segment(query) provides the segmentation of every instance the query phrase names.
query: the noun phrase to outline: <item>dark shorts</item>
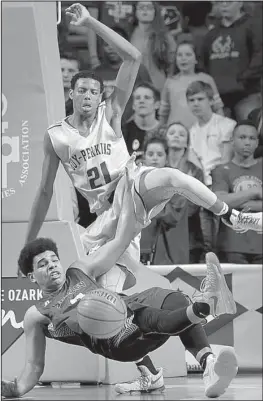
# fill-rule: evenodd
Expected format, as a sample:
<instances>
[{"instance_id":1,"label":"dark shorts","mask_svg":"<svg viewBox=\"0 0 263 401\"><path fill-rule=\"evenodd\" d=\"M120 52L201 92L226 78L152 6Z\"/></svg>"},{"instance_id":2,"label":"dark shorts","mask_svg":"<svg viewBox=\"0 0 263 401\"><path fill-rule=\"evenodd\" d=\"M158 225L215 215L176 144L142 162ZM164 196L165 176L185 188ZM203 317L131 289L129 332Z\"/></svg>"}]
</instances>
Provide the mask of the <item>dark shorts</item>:
<instances>
[{"instance_id":1,"label":"dark shorts","mask_svg":"<svg viewBox=\"0 0 263 401\"><path fill-rule=\"evenodd\" d=\"M149 353L155 350L164 344L171 336L166 334L153 333L145 334L137 327L137 329L131 332L126 338L116 345L112 341L106 340L99 340L98 344L101 348L102 352L100 352L104 357L123 362L127 362L136 361L142 358ZM134 294L130 296L122 295L129 310L136 314L140 309L149 307L152 313L158 314L167 296L172 293L175 295L176 291L168 289L163 289L158 287L154 287L147 290ZM188 304L189 302L184 295L178 293L178 305L175 306L179 308Z\"/></svg>"}]
</instances>

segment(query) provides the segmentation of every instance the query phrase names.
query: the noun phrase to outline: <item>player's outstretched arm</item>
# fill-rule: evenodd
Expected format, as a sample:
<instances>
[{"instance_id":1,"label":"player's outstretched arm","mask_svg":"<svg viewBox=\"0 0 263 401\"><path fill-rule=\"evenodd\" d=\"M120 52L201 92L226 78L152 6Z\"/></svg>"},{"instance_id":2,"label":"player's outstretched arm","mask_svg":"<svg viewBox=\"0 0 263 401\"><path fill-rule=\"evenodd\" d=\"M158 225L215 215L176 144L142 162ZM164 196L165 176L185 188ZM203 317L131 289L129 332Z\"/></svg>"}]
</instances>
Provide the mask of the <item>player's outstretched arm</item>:
<instances>
[{"instance_id":1,"label":"player's outstretched arm","mask_svg":"<svg viewBox=\"0 0 263 401\"><path fill-rule=\"evenodd\" d=\"M1 390L2 396L9 397L20 397L28 392L36 385L44 370L45 356L46 341L43 329L44 324L48 324L47 318L39 313L35 306L32 306L26 313L24 320L24 330L26 338L26 361L24 369L18 380L16 377L12 382L3 380L1 383Z\"/></svg>"},{"instance_id":2,"label":"player's outstretched arm","mask_svg":"<svg viewBox=\"0 0 263 401\"><path fill-rule=\"evenodd\" d=\"M66 11L66 14L71 17L71 23L74 25L86 25L92 29L106 42L112 46L123 60L123 62L119 70L116 80L116 88L113 95L117 102L121 113L123 112L132 92L141 60L141 53L129 42L114 31L91 16L86 8L80 4L72 4Z\"/></svg>"},{"instance_id":3,"label":"player's outstretched arm","mask_svg":"<svg viewBox=\"0 0 263 401\"><path fill-rule=\"evenodd\" d=\"M49 135L46 133L44 140L44 158L42 170L42 175L41 182L34 201L32 208L27 231L25 243L28 243L36 238L41 228L46 216L47 212L48 211L53 193L53 186L58 168L60 160L55 152L50 139Z\"/></svg>"},{"instance_id":4,"label":"player's outstretched arm","mask_svg":"<svg viewBox=\"0 0 263 401\"><path fill-rule=\"evenodd\" d=\"M131 188L134 180L130 177L128 168L126 168L126 186L123 198L122 209L120 213L116 234L114 239L110 241L88 256L83 260L77 262L70 267L79 267L87 274L96 278L107 272L113 267L130 244L131 241L141 229L138 225L135 214L133 199L131 193Z\"/></svg>"}]
</instances>

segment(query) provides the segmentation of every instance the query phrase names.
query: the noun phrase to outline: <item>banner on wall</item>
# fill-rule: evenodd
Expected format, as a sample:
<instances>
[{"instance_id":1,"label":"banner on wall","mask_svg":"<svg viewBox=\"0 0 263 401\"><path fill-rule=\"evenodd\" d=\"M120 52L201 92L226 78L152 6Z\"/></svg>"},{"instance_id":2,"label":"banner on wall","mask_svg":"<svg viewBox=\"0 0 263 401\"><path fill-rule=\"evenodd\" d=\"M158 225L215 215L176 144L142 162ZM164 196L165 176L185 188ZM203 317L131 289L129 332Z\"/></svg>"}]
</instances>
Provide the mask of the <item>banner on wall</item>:
<instances>
[{"instance_id":1,"label":"banner on wall","mask_svg":"<svg viewBox=\"0 0 263 401\"><path fill-rule=\"evenodd\" d=\"M2 278L1 300L2 308L2 354L4 354L18 339L23 333L23 322L26 311L33 305L42 298L42 292L37 285L31 282L26 278Z\"/></svg>"},{"instance_id":2,"label":"banner on wall","mask_svg":"<svg viewBox=\"0 0 263 401\"><path fill-rule=\"evenodd\" d=\"M56 41L56 26L55 3L47 6L46 13L50 12L46 19L36 18L35 14L39 7L32 2L17 2L9 3L3 2L2 10L2 132L2 222L14 222L28 221L32 205L41 177L43 154L43 137L49 124L47 109L51 101L46 96L48 83L56 92L53 97L55 103L53 109L62 109L61 117L64 117L64 103L62 81L60 70L58 47L57 43L51 43L50 47L58 54L50 53L54 56L49 58L49 69L53 72L52 77L53 81L47 82L46 76L47 68L43 63L48 47L43 45L44 40L38 36L37 32L47 28L41 25L50 23L50 32L45 33L47 42L51 32ZM54 207L51 202L52 214L48 215L54 217Z\"/></svg>"}]
</instances>

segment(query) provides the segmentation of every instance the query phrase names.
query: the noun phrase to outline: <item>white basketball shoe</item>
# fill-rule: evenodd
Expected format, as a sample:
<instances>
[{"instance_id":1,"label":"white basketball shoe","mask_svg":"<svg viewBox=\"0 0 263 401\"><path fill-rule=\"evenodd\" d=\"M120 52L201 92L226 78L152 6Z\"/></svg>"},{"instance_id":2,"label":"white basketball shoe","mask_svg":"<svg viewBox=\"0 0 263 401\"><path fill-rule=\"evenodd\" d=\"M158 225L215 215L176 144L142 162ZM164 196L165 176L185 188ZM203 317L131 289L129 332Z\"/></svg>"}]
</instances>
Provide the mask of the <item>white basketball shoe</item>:
<instances>
[{"instance_id":1,"label":"white basketball shoe","mask_svg":"<svg viewBox=\"0 0 263 401\"><path fill-rule=\"evenodd\" d=\"M221 218L224 224L231 228L235 231L241 233L243 233L249 230L255 231L261 234L263 230L262 225L262 212L252 213L234 210L232 210L232 213L230 219L231 224L225 219L223 217Z\"/></svg>"},{"instance_id":2,"label":"white basketball shoe","mask_svg":"<svg viewBox=\"0 0 263 401\"><path fill-rule=\"evenodd\" d=\"M202 282L200 288L200 293L195 295L195 293L192 298L193 302L201 302L209 304L210 308L210 314L216 317L222 314L236 314L236 305L233 296L228 287L222 270L219 261L217 257L214 253L210 252L206 254L207 275Z\"/></svg>"},{"instance_id":3,"label":"white basketball shoe","mask_svg":"<svg viewBox=\"0 0 263 401\"><path fill-rule=\"evenodd\" d=\"M219 352L218 356L212 355L212 354L207 357L206 364L206 368L204 372L203 377L205 388L205 395L210 398L218 397L223 394L230 384L233 379L236 375L238 371L237 359L233 348L225 346Z\"/></svg>"},{"instance_id":4,"label":"white basketball shoe","mask_svg":"<svg viewBox=\"0 0 263 401\"><path fill-rule=\"evenodd\" d=\"M147 367L143 366L138 366L139 371L141 372L141 376L140 376L133 381L129 382L119 383L115 385L115 391L120 394L127 393L142 393L163 392L165 389L163 375L163 368L157 368L158 373L155 375L152 374Z\"/></svg>"}]
</instances>

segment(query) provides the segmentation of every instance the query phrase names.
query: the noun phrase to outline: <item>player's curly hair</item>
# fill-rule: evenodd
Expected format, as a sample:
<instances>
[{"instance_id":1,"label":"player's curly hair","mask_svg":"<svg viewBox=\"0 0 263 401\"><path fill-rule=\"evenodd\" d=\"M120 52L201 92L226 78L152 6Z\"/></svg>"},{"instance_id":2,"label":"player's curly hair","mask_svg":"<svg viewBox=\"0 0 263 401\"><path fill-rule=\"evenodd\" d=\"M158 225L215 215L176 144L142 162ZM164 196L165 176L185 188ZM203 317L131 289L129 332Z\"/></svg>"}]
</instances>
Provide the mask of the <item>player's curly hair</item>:
<instances>
[{"instance_id":1,"label":"player's curly hair","mask_svg":"<svg viewBox=\"0 0 263 401\"><path fill-rule=\"evenodd\" d=\"M104 86L102 78L94 72L89 70L81 70L72 77L71 82L71 89L75 89L76 82L80 79L83 78L89 78L98 81L100 84L100 92L102 93L104 89Z\"/></svg>"},{"instance_id":2,"label":"player's curly hair","mask_svg":"<svg viewBox=\"0 0 263 401\"><path fill-rule=\"evenodd\" d=\"M25 245L23 249L21 250L20 255L18 261L19 270L23 273L22 274L26 276L33 271L33 258L39 254L40 254L48 250L53 252L57 255L58 259L59 257L58 251L56 243L51 239L49 238L36 238L38 239L32 241Z\"/></svg>"}]
</instances>

